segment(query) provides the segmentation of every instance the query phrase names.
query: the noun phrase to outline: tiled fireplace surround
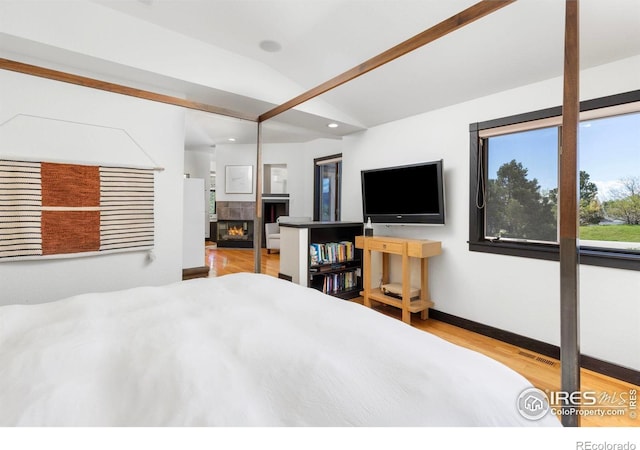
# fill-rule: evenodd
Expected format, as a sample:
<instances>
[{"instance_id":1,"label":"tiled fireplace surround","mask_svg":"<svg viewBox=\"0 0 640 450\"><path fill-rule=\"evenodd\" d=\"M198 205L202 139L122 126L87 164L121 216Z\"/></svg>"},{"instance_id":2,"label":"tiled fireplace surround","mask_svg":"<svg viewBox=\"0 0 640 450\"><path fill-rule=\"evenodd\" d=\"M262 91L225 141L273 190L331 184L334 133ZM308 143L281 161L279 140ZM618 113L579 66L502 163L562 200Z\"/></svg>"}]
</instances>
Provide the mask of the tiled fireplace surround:
<instances>
[{"instance_id":1,"label":"tiled fireplace surround","mask_svg":"<svg viewBox=\"0 0 640 450\"><path fill-rule=\"evenodd\" d=\"M229 201L217 201L216 208L218 227L217 245L220 247L228 247L253 248L253 233L255 214L255 202ZM246 225L247 230L247 234L243 239L231 238L224 236L229 227L236 226L243 226Z\"/></svg>"}]
</instances>

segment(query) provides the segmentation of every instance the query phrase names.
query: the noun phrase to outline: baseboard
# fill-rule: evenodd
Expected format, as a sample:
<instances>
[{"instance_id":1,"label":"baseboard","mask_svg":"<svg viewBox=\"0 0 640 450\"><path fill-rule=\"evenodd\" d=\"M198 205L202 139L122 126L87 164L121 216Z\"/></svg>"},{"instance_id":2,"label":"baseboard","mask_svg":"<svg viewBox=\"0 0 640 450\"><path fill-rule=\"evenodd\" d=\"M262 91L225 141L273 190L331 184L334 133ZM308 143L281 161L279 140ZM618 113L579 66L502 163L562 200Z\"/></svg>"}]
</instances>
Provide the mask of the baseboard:
<instances>
[{"instance_id":1,"label":"baseboard","mask_svg":"<svg viewBox=\"0 0 640 450\"><path fill-rule=\"evenodd\" d=\"M197 267L185 269L182 270L182 280L187 280L195 278L204 278L208 277L209 273L209 266L200 266L202 267Z\"/></svg>"},{"instance_id":2,"label":"baseboard","mask_svg":"<svg viewBox=\"0 0 640 450\"><path fill-rule=\"evenodd\" d=\"M430 308L429 313L429 318L443 322L492 338L559 360L560 358L560 347L493 327L456 316L436 310ZM614 378L637 385L640 384L640 371L638 371L585 355L581 355L581 367Z\"/></svg>"},{"instance_id":3,"label":"baseboard","mask_svg":"<svg viewBox=\"0 0 640 450\"><path fill-rule=\"evenodd\" d=\"M278 278L288 281L292 282L292 276L284 274L279 272L278 274Z\"/></svg>"}]
</instances>

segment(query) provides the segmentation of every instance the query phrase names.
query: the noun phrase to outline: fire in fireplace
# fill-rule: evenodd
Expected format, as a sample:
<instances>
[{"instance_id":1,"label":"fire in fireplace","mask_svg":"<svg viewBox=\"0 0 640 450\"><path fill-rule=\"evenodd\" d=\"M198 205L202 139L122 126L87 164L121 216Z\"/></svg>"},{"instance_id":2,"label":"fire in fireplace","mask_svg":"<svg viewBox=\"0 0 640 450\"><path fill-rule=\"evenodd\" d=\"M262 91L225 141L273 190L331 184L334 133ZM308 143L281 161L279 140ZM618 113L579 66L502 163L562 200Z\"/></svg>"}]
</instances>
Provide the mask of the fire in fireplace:
<instances>
[{"instance_id":1,"label":"fire in fireplace","mask_svg":"<svg viewBox=\"0 0 640 450\"><path fill-rule=\"evenodd\" d=\"M253 221L222 220L218 220L218 231L217 244L221 247L253 247Z\"/></svg>"},{"instance_id":2,"label":"fire in fireplace","mask_svg":"<svg viewBox=\"0 0 640 450\"><path fill-rule=\"evenodd\" d=\"M228 229L228 233L227 237L231 239L238 238L244 238L248 237L246 236L243 228L241 227L240 227L233 226Z\"/></svg>"}]
</instances>

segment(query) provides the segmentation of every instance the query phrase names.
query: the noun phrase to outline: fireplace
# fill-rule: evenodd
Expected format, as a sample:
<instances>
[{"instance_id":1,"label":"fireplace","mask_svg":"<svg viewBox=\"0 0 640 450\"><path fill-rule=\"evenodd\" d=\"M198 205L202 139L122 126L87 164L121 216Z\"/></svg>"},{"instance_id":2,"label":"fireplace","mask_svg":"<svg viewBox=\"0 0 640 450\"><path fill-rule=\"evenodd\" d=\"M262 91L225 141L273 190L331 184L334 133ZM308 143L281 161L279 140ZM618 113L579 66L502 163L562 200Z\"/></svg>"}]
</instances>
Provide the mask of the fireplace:
<instances>
[{"instance_id":1,"label":"fireplace","mask_svg":"<svg viewBox=\"0 0 640 450\"><path fill-rule=\"evenodd\" d=\"M217 229L217 247L253 248L253 221L239 220L218 220Z\"/></svg>"},{"instance_id":2,"label":"fireplace","mask_svg":"<svg viewBox=\"0 0 640 450\"><path fill-rule=\"evenodd\" d=\"M224 247L253 248L253 221L239 220L218 220L217 233L217 247Z\"/></svg>"},{"instance_id":3,"label":"fireplace","mask_svg":"<svg viewBox=\"0 0 640 450\"><path fill-rule=\"evenodd\" d=\"M217 246L230 248L253 248L255 209L255 202L242 202L220 201L216 203L217 219Z\"/></svg>"}]
</instances>

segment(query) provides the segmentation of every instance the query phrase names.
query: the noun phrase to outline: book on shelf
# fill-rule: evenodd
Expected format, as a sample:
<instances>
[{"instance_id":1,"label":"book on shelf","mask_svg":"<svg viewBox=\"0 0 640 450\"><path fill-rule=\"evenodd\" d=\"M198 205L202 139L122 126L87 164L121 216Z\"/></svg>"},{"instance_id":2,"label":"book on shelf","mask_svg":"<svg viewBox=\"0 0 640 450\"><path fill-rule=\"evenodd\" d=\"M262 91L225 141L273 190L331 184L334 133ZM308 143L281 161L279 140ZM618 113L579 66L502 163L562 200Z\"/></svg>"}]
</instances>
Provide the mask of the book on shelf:
<instances>
[{"instance_id":1,"label":"book on shelf","mask_svg":"<svg viewBox=\"0 0 640 450\"><path fill-rule=\"evenodd\" d=\"M322 292L329 294L356 288L358 281L357 272L355 271L350 271L338 273L323 275Z\"/></svg>"},{"instance_id":2,"label":"book on shelf","mask_svg":"<svg viewBox=\"0 0 640 450\"><path fill-rule=\"evenodd\" d=\"M354 244L350 241L339 241L341 242L317 243L310 244L309 254L310 256L310 265L317 265L339 263L354 260Z\"/></svg>"},{"instance_id":3,"label":"book on shelf","mask_svg":"<svg viewBox=\"0 0 640 450\"><path fill-rule=\"evenodd\" d=\"M319 265L319 255L318 248L313 244L311 244L309 253L310 255L310 265L312 266Z\"/></svg>"}]
</instances>

